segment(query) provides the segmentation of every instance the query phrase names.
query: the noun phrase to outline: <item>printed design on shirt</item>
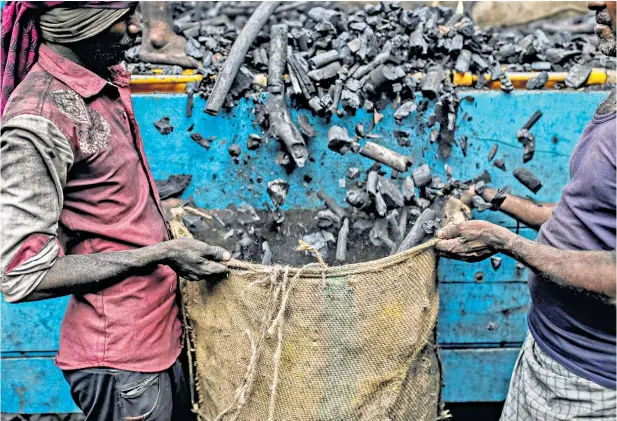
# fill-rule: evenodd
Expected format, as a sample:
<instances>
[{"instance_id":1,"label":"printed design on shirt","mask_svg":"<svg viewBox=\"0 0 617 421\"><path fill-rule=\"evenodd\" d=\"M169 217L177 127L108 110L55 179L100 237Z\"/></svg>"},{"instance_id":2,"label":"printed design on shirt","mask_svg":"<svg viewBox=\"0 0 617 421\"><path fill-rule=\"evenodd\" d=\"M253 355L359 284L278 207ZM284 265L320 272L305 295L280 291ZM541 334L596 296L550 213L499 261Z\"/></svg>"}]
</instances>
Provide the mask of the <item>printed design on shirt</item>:
<instances>
[{"instance_id":1,"label":"printed design on shirt","mask_svg":"<svg viewBox=\"0 0 617 421\"><path fill-rule=\"evenodd\" d=\"M59 90L51 93L51 98L58 109L73 120L79 123L86 124L90 124L90 120L88 115L87 108L83 100L76 92L69 90Z\"/></svg>"},{"instance_id":2,"label":"printed design on shirt","mask_svg":"<svg viewBox=\"0 0 617 421\"><path fill-rule=\"evenodd\" d=\"M76 92L69 90L59 90L51 93L52 100L58 109L74 121L78 123L79 127L79 136L78 140L81 152L91 154L108 147L111 132L109 124L100 113L93 109L88 108L82 98Z\"/></svg>"},{"instance_id":3,"label":"printed design on shirt","mask_svg":"<svg viewBox=\"0 0 617 421\"><path fill-rule=\"evenodd\" d=\"M108 147L111 129L108 123L99 112L93 109L88 109L88 114L90 118L91 122L86 136L80 136L79 142L80 144L80 149L85 153L93 153Z\"/></svg>"}]
</instances>

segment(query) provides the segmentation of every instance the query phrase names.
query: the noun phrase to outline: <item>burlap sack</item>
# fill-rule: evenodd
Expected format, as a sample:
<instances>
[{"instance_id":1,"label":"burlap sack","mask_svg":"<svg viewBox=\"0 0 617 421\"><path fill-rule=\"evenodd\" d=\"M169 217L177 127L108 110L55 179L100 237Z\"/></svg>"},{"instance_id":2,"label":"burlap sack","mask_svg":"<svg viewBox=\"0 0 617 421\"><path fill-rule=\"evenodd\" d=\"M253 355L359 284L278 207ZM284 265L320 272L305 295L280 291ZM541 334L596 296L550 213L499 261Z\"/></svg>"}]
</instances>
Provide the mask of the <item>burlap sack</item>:
<instances>
[{"instance_id":1,"label":"burlap sack","mask_svg":"<svg viewBox=\"0 0 617 421\"><path fill-rule=\"evenodd\" d=\"M277 266L265 266L236 261L230 262L231 271L227 279L213 286L200 282L181 281L185 323L189 328L195 366L193 376L197 390L195 410L205 420L277 421L346 420L434 421L440 417L441 369L434 335L438 308L438 290L436 280L436 257L433 250L434 241L399 254L372 262L329 268L319 262L300 269ZM191 236L177 217L171 224L175 237Z\"/></svg>"}]
</instances>

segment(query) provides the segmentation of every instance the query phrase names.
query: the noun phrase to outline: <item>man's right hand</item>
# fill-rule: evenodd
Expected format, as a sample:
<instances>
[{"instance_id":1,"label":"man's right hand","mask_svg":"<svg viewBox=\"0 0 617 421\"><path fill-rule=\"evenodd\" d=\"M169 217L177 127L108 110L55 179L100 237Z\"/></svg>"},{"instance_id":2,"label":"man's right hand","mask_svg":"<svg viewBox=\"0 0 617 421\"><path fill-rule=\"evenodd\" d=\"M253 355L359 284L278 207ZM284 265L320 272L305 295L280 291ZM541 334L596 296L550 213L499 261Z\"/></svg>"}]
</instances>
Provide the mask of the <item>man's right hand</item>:
<instances>
[{"instance_id":1,"label":"man's right hand","mask_svg":"<svg viewBox=\"0 0 617 421\"><path fill-rule=\"evenodd\" d=\"M228 261L231 257L231 253L223 248L216 246L212 246L200 241L193 239L175 239L160 244L164 251L164 262L174 269L180 276L193 281L199 281L211 276L227 273L228 267L224 264L218 262Z\"/></svg>"}]
</instances>

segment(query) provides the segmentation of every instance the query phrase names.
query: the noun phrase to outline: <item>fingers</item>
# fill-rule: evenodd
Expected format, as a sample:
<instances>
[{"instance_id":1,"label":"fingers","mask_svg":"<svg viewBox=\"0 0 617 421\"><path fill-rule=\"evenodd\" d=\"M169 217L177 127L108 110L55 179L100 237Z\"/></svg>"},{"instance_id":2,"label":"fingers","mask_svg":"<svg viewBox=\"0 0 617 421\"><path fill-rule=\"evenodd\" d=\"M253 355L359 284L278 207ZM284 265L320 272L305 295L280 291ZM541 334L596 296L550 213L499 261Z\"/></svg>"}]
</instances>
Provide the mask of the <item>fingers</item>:
<instances>
[{"instance_id":1,"label":"fingers","mask_svg":"<svg viewBox=\"0 0 617 421\"><path fill-rule=\"evenodd\" d=\"M455 224L457 225L449 225L437 231L436 236L441 239L446 240L454 239L455 238L459 236L460 234L459 224Z\"/></svg>"},{"instance_id":2,"label":"fingers","mask_svg":"<svg viewBox=\"0 0 617 421\"><path fill-rule=\"evenodd\" d=\"M217 246L211 246L205 243L201 243L203 244L203 249L202 253L205 258L216 261L227 261L231 259L231 253L227 250L221 247Z\"/></svg>"},{"instance_id":3,"label":"fingers","mask_svg":"<svg viewBox=\"0 0 617 421\"><path fill-rule=\"evenodd\" d=\"M460 251L461 243L459 239L451 239L449 240L443 240L436 243L435 248L444 254L451 255L456 253L456 251Z\"/></svg>"},{"instance_id":4,"label":"fingers","mask_svg":"<svg viewBox=\"0 0 617 421\"><path fill-rule=\"evenodd\" d=\"M228 272L228 268L226 265L219 263L210 261L206 261L202 266L203 266L203 272L209 275L220 274L224 274Z\"/></svg>"}]
</instances>

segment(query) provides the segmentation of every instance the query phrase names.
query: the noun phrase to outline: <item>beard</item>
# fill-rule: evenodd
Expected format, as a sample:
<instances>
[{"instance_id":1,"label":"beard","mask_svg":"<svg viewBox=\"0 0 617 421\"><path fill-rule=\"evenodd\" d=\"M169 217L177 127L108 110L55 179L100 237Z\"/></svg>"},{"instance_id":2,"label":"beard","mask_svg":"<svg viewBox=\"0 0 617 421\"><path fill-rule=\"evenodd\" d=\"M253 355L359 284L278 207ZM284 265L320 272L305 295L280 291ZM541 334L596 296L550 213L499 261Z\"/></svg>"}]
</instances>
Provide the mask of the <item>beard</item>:
<instances>
[{"instance_id":1,"label":"beard","mask_svg":"<svg viewBox=\"0 0 617 421\"><path fill-rule=\"evenodd\" d=\"M126 33L120 39L108 36L102 37L95 37L89 40L85 40L80 48L83 53L79 56L86 67L91 69L100 71L105 70L114 65L121 63L124 58L124 54L126 50L133 46L135 40Z\"/></svg>"},{"instance_id":2,"label":"beard","mask_svg":"<svg viewBox=\"0 0 617 421\"><path fill-rule=\"evenodd\" d=\"M602 29L611 29L609 30L601 30L597 31L598 41L598 50L603 54L608 56L615 57L617 53L617 42L614 25L611 20L608 10L605 8L596 12L596 21L606 27Z\"/></svg>"}]
</instances>

